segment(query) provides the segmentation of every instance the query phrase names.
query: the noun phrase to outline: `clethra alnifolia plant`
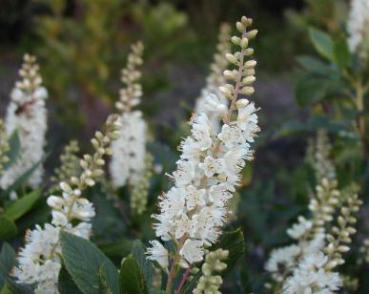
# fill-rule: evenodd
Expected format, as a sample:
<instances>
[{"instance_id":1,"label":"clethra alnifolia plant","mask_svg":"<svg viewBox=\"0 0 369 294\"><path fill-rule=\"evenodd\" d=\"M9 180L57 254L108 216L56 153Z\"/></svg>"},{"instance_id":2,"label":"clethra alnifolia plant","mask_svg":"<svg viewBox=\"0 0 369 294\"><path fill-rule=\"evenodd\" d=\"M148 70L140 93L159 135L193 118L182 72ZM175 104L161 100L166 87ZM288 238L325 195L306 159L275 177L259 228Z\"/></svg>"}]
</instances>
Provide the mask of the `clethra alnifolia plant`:
<instances>
[{"instance_id":1,"label":"clethra alnifolia plant","mask_svg":"<svg viewBox=\"0 0 369 294\"><path fill-rule=\"evenodd\" d=\"M153 216L155 220L154 228L160 240L151 241L151 247L147 249L148 259L157 262L168 275L166 286L166 293L172 293L174 280L178 275L182 275L182 280L176 291L180 292L192 268L199 265L204 260L207 250L218 241L228 216L228 203L239 184L242 169L248 161L253 160L253 152L250 146L259 130L255 105L243 96L251 96L254 92L255 70L256 62L252 57L254 50L249 47L249 41L255 38L257 31L251 28L252 20L243 16L236 26L241 36L233 36L230 41L237 47L238 51L225 53L225 57L231 66L223 74L226 82L218 87L218 91L207 95L205 104L219 117L219 128L215 128L209 120L206 112L197 113L191 120L191 135L183 140L180 147L182 153L177 163L177 168L173 173L171 177L174 183L169 191L160 196L159 205L159 213ZM169 251L165 246L170 243L173 245Z\"/></svg>"}]
</instances>

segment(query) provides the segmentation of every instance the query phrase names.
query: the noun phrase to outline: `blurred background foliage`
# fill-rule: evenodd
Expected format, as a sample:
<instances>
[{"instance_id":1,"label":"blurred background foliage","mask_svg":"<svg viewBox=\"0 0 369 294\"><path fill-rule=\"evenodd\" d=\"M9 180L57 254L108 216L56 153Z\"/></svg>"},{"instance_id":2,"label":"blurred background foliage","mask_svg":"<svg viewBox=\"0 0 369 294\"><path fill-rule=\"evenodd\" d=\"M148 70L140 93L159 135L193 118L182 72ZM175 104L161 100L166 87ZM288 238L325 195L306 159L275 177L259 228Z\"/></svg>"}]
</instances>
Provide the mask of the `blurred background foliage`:
<instances>
[{"instance_id":1,"label":"blurred background foliage","mask_svg":"<svg viewBox=\"0 0 369 294\"><path fill-rule=\"evenodd\" d=\"M101 123L116 101L120 84L120 70L124 65L130 44L141 39L145 45L143 76L144 97L143 111L152 128L152 136L156 140L149 148L159 163L164 166L163 172L170 172L176 159L177 145L187 131L185 121L189 119L194 102L204 84L215 47L218 30L222 22L232 23L242 15L252 16L259 33L255 46L258 63L255 103L261 107L260 116L263 131L257 143L256 161L245 173L246 178L238 206L238 220L230 226L242 226L247 244L247 252L241 272L234 272L239 283L225 282L225 290L240 289L260 293L266 277L262 275L264 263L271 249L289 242L285 231L298 215L307 211L308 195L315 183L310 169L305 160L307 141L322 126L336 137L334 151L338 167L338 174L343 183L358 179L362 172L361 153L357 138L335 136L347 130L350 111L338 114L329 110L336 102L321 102L323 98L341 96L335 90L340 89L339 70L318 60L300 58L314 53L314 47L309 39L308 28L313 26L327 32L337 40L343 40L348 1L326 0L155 0L1 0L0 8L0 115L4 113L23 53L30 52L39 56L43 77L50 93L48 104L50 121L49 149L53 150L51 157L56 158L63 145L71 138L87 139ZM130 244L124 237L128 230L121 216L108 200L91 195L97 206L96 230L94 238L106 254L118 260L128 252ZM150 196L149 211L155 211L156 197L168 182L162 174L155 178ZM135 238L144 236L146 241L152 233L149 228L144 228L145 232L138 232ZM332 81L322 80L318 75L328 71ZM323 72L313 73L305 71L310 66ZM149 223L148 219L136 220L143 224ZM50 168L56 164L55 160L50 160ZM115 237L106 244L107 236ZM109 194L107 190L93 193ZM129 226L136 226L135 220Z\"/></svg>"}]
</instances>

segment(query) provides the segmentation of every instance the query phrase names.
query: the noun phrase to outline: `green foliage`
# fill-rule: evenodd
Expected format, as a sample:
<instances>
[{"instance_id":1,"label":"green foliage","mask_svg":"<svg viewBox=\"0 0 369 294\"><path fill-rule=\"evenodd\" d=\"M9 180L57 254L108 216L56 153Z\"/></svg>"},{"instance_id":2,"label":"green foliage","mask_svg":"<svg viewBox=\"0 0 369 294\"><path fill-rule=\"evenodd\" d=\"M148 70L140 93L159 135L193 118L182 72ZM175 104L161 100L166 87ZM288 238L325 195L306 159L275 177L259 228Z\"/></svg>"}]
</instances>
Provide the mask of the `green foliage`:
<instances>
[{"instance_id":1,"label":"green foliage","mask_svg":"<svg viewBox=\"0 0 369 294\"><path fill-rule=\"evenodd\" d=\"M330 36L322 31L315 28L310 28L309 31L309 36L315 48L320 55L326 58L331 61L334 59L334 47L333 42Z\"/></svg>"},{"instance_id":2,"label":"green foliage","mask_svg":"<svg viewBox=\"0 0 369 294\"><path fill-rule=\"evenodd\" d=\"M120 272L120 276L121 294L144 294L148 293L143 272L141 270L135 258L131 254L123 260Z\"/></svg>"},{"instance_id":3,"label":"green foliage","mask_svg":"<svg viewBox=\"0 0 369 294\"><path fill-rule=\"evenodd\" d=\"M39 190L35 190L27 194L13 202L7 207L3 215L5 217L9 219L10 220L15 221L31 210L34 205L40 197L41 193L41 191Z\"/></svg>"},{"instance_id":4,"label":"green foliage","mask_svg":"<svg viewBox=\"0 0 369 294\"><path fill-rule=\"evenodd\" d=\"M82 293L86 294L101 293L102 289L108 289L111 293L115 294L119 293L119 283L118 272L113 264L94 244L87 240L61 231L61 244L64 262L67 270L71 277Z\"/></svg>"},{"instance_id":5,"label":"green foliage","mask_svg":"<svg viewBox=\"0 0 369 294\"><path fill-rule=\"evenodd\" d=\"M17 227L14 222L6 217L2 216L0 216L0 240L5 240L14 237L17 233Z\"/></svg>"},{"instance_id":6,"label":"green foliage","mask_svg":"<svg viewBox=\"0 0 369 294\"><path fill-rule=\"evenodd\" d=\"M0 288L2 288L5 286L7 279L8 281L8 276L15 264L15 260L16 254L12 247L7 243L3 243L0 254Z\"/></svg>"}]
</instances>

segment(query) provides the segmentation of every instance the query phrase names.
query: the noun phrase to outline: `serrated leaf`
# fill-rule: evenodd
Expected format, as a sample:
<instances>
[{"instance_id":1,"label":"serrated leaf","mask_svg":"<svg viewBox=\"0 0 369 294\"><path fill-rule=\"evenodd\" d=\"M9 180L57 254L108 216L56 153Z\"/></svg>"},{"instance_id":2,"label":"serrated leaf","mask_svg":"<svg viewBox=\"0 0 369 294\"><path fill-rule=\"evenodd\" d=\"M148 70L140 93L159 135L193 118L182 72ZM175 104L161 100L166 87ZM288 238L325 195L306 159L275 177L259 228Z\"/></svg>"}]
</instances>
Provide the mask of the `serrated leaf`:
<instances>
[{"instance_id":1,"label":"serrated leaf","mask_svg":"<svg viewBox=\"0 0 369 294\"><path fill-rule=\"evenodd\" d=\"M137 262L135 258L131 255L123 260L120 272L120 276L121 294L146 294L148 293L145 281L144 275Z\"/></svg>"},{"instance_id":2,"label":"serrated leaf","mask_svg":"<svg viewBox=\"0 0 369 294\"><path fill-rule=\"evenodd\" d=\"M333 61L334 59L334 47L333 42L330 36L324 32L318 29L314 28L309 28L309 37L318 53L323 57L327 58L328 60Z\"/></svg>"},{"instance_id":3,"label":"serrated leaf","mask_svg":"<svg viewBox=\"0 0 369 294\"><path fill-rule=\"evenodd\" d=\"M101 274L102 270L108 286L112 291L112 293L117 294L119 293L119 278L117 270L112 262L91 242L87 240L65 232L61 232L60 237L63 256L65 267L80 290L86 294L96 294L101 293L102 287Z\"/></svg>"},{"instance_id":4,"label":"serrated leaf","mask_svg":"<svg viewBox=\"0 0 369 294\"><path fill-rule=\"evenodd\" d=\"M37 201L41 195L41 191L40 190L36 190L22 197L11 204L5 211L3 216L7 217L10 220L15 221L21 217L29 211Z\"/></svg>"},{"instance_id":5,"label":"serrated leaf","mask_svg":"<svg viewBox=\"0 0 369 294\"><path fill-rule=\"evenodd\" d=\"M9 151L7 152L7 156L9 159L9 160L4 166L4 170L6 170L12 166L16 161L17 158L19 154L20 146L20 142L18 134L18 132L16 131L10 136L9 141Z\"/></svg>"},{"instance_id":6,"label":"serrated leaf","mask_svg":"<svg viewBox=\"0 0 369 294\"><path fill-rule=\"evenodd\" d=\"M146 285L151 285L153 276L154 270L152 263L148 260L147 259L145 255L145 250L144 246L141 241L137 240L133 242L132 250L132 254L136 260L144 275Z\"/></svg>"},{"instance_id":7,"label":"serrated leaf","mask_svg":"<svg viewBox=\"0 0 369 294\"><path fill-rule=\"evenodd\" d=\"M0 241L8 239L16 235L17 233L17 227L13 221L3 216L1 216L0 219Z\"/></svg>"},{"instance_id":8,"label":"serrated leaf","mask_svg":"<svg viewBox=\"0 0 369 294\"><path fill-rule=\"evenodd\" d=\"M12 247L7 243L4 243L1 250L0 255L0 288L4 287L7 277L9 273L12 269L14 267L15 263L16 254Z\"/></svg>"}]
</instances>

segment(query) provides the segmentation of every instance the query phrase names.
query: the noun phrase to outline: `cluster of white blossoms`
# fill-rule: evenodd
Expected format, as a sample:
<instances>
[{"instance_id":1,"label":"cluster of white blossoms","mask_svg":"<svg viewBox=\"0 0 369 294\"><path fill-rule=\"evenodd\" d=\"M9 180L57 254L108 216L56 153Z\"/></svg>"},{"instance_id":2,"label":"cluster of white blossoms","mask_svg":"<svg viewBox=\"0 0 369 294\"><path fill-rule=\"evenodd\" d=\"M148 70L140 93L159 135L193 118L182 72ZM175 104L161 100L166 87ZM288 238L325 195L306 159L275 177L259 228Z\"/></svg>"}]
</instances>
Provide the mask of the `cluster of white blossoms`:
<instances>
[{"instance_id":1,"label":"cluster of white blossoms","mask_svg":"<svg viewBox=\"0 0 369 294\"><path fill-rule=\"evenodd\" d=\"M351 52L359 55L362 59L367 59L369 55L369 0L351 0L351 7L349 15L349 19L347 25L348 35L349 33L348 41L349 47Z\"/></svg>"},{"instance_id":2,"label":"cluster of white blossoms","mask_svg":"<svg viewBox=\"0 0 369 294\"><path fill-rule=\"evenodd\" d=\"M257 34L257 30L248 30L253 21L249 18L242 17L241 21L237 23L237 29L242 33L241 37L232 37L232 42L241 49L234 54L226 53L226 59L237 68L223 72L225 77L233 83L224 83L220 88L222 95L227 98L228 104L223 103L216 94L209 94L206 98L206 103L212 106L213 111L219 113L220 126L218 131L214 129L205 111L195 115L191 122L191 135L183 140L180 148L182 153L177 163L177 168L172 177L174 184L171 189L160 197L159 207L160 212L152 217L157 221L154 225L157 236L164 242L172 240L176 246L176 252L170 255L159 241L152 241L147 253L150 260L156 261L167 271L170 264L168 284L170 290L173 273L178 264L185 268L190 267L195 263L203 261L206 248L217 242L229 213L228 203L239 184L242 169L247 161L253 159L253 152L250 146L259 130L255 105L245 98L238 99L240 95L250 96L254 91L252 84L254 79L256 61L250 58L254 50L248 47L249 40L253 39Z\"/></svg>"},{"instance_id":3,"label":"cluster of white blossoms","mask_svg":"<svg viewBox=\"0 0 369 294\"><path fill-rule=\"evenodd\" d=\"M48 293L58 293L58 278L61 267L61 249L59 241L59 234L61 230L68 232L87 239L91 236L91 220L95 215L95 211L92 203L86 198L82 194L87 187L91 187L95 185L97 179L103 175L103 167L105 163L104 156L111 154L110 144L119 134L120 124L117 116L113 115L106 120L104 133L97 131L95 136L91 141L95 151L92 155L86 154L80 162L80 166L82 171L79 177L72 177L68 181L60 183L60 187L61 195L52 195L48 197L47 203L52 209L52 220L50 224L45 224L44 227L38 226L33 230L26 233L26 246L20 250L18 258L18 266L13 270L13 274L19 283L35 285L35 293L43 294Z\"/></svg>"},{"instance_id":4,"label":"cluster of white blossoms","mask_svg":"<svg viewBox=\"0 0 369 294\"><path fill-rule=\"evenodd\" d=\"M288 229L287 234L297 243L273 250L265 268L271 274L277 288L281 289L283 293L333 293L341 288L343 283L340 275L332 270L345 262L341 255L349 250L350 236L356 231L352 226L356 220L355 215L361 203L356 191L351 188L341 193L337 188L337 183L333 164L329 158L331 148L325 133L321 130L317 136L315 160L320 160L319 164L314 164L316 177L321 182L317 185L315 195L310 199L309 208L312 217L308 219L302 216L298 216L298 222ZM337 222L337 226L330 226L332 222ZM337 217L336 216L339 205L341 207ZM324 177L324 172L328 174Z\"/></svg>"},{"instance_id":5,"label":"cluster of white blossoms","mask_svg":"<svg viewBox=\"0 0 369 294\"><path fill-rule=\"evenodd\" d=\"M229 250L217 249L206 254L205 261L201 268L202 274L196 287L193 291L193 294L221 294L219 289L223 282L222 278L219 274L227 268L227 264L223 261L227 259L229 254Z\"/></svg>"},{"instance_id":6,"label":"cluster of white blossoms","mask_svg":"<svg viewBox=\"0 0 369 294\"><path fill-rule=\"evenodd\" d=\"M42 79L39 73L39 67L34 56L26 54L24 57L24 62L19 72L22 80L17 82L11 93L11 100L7 110L5 122L7 135L10 136L16 131L20 141L20 148L17 160L3 175L0 180L0 186L4 189L8 188L14 181L41 161L44 155L45 135L47 128L47 112L45 106L45 101L48 96L46 88L42 86ZM43 167L40 163L28 180L28 184L33 187L37 187L41 184L43 173Z\"/></svg>"},{"instance_id":7,"label":"cluster of white blossoms","mask_svg":"<svg viewBox=\"0 0 369 294\"><path fill-rule=\"evenodd\" d=\"M197 99L195 107L195 113L198 114L202 113L206 113L210 122L214 128L218 128L220 123L220 118L221 112L217 111L214 111L214 105L209 105L207 97L211 94L215 94L218 98L222 104L227 104L227 100L225 96L219 91L219 87L223 86L226 82L226 79L223 73L227 68L229 63L226 58L226 54L231 50L230 38L231 28L229 24L225 23L221 25L218 38L217 51L214 55L213 62L210 67L211 72L207 78L207 82L205 88L202 89L200 97Z\"/></svg>"},{"instance_id":8,"label":"cluster of white blossoms","mask_svg":"<svg viewBox=\"0 0 369 294\"><path fill-rule=\"evenodd\" d=\"M9 151L10 145L9 147L8 137L6 133L5 126L3 120L0 119L0 177L5 167L5 164L9 162L9 157L8 159L7 152Z\"/></svg>"},{"instance_id":9,"label":"cluster of white blossoms","mask_svg":"<svg viewBox=\"0 0 369 294\"><path fill-rule=\"evenodd\" d=\"M127 184L134 186L141 177L145 167L146 143L146 138L147 126L142 116L142 111L132 109L139 104L142 93L142 87L138 80L141 78L141 73L137 68L142 64L143 44L139 42L131 46L132 52L128 55L128 59L126 68L122 70L122 74L121 79L125 87L120 90L120 98L115 107L121 112L121 128L119 137L112 145L112 158L110 166L110 171L114 187L121 187Z\"/></svg>"}]
</instances>

